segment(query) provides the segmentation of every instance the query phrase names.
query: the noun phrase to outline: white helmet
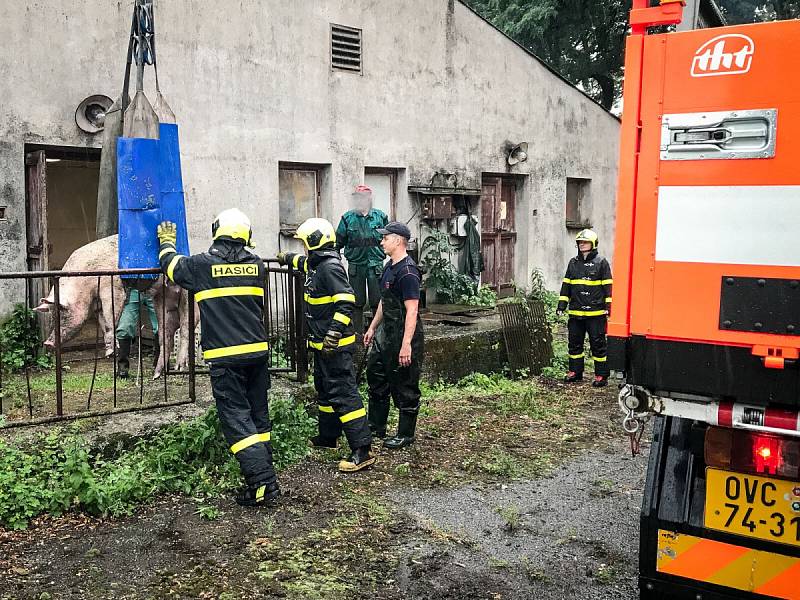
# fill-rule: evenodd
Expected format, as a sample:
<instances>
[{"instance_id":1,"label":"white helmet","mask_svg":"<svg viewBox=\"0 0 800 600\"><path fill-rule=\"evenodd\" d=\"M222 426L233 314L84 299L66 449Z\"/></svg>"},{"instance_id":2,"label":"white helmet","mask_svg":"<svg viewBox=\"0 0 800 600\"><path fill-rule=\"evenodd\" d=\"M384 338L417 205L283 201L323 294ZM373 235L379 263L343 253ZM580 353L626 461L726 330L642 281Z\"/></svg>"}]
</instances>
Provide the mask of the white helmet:
<instances>
[{"instance_id":1,"label":"white helmet","mask_svg":"<svg viewBox=\"0 0 800 600\"><path fill-rule=\"evenodd\" d=\"M248 217L240 210L234 208L225 210L218 215L212 225L212 237L215 240L221 237L226 237L235 240L240 240L250 247L252 234L251 223Z\"/></svg>"}]
</instances>

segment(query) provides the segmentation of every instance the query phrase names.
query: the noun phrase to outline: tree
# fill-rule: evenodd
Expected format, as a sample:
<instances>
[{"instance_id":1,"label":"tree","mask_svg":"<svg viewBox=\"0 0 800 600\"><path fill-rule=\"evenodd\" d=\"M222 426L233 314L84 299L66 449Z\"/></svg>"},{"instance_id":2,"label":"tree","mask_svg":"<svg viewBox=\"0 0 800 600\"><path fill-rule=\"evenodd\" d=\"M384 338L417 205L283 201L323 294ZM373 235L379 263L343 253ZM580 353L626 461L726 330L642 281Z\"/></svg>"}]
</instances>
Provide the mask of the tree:
<instances>
[{"instance_id":1,"label":"tree","mask_svg":"<svg viewBox=\"0 0 800 600\"><path fill-rule=\"evenodd\" d=\"M568 80L583 89L607 109L611 108L617 96L622 74L624 47L630 0L609 0L601 2L597 0L471 0L470 4L481 14L508 35L540 57Z\"/></svg>"},{"instance_id":2,"label":"tree","mask_svg":"<svg viewBox=\"0 0 800 600\"><path fill-rule=\"evenodd\" d=\"M624 50L631 0L467 0L472 7L505 33L530 50L564 76L567 80L584 90L606 108L611 108L619 94L623 71ZM748 23L781 19L800 18L800 0L717 0L729 24Z\"/></svg>"}]
</instances>

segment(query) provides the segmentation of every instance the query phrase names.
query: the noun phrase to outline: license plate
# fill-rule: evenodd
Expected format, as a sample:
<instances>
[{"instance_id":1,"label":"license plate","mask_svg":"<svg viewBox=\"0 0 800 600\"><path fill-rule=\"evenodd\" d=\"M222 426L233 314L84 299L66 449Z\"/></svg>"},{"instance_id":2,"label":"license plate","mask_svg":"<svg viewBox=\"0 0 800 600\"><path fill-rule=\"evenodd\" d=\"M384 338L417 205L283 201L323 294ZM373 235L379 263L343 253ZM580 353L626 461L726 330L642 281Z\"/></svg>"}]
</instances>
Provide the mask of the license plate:
<instances>
[{"instance_id":1,"label":"license plate","mask_svg":"<svg viewBox=\"0 0 800 600\"><path fill-rule=\"evenodd\" d=\"M800 547L800 483L759 476L748 475L715 469L707 467L704 527L742 536L786 544Z\"/></svg>"}]
</instances>

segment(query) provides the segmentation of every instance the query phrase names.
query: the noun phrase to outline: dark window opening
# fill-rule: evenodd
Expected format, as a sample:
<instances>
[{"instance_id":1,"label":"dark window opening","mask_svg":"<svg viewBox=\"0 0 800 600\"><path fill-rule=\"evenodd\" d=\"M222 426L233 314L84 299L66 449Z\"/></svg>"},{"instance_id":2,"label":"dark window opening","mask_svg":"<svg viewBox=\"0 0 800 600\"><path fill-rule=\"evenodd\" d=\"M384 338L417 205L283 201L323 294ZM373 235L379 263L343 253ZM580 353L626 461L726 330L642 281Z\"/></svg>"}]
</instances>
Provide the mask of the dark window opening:
<instances>
[{"instance_id":1,"label":"dark window opening","mask_svg":"<svg viewBox=\"0 0 800 600\"><path fill-rule=\"evenodd\" d=\"M592 226L588 217L590 210L589 206L590 200L590 189L591 179L581 178L567 178L566 189L566 226L569 228L587 228Z\"/></svg>"}]
</instances>

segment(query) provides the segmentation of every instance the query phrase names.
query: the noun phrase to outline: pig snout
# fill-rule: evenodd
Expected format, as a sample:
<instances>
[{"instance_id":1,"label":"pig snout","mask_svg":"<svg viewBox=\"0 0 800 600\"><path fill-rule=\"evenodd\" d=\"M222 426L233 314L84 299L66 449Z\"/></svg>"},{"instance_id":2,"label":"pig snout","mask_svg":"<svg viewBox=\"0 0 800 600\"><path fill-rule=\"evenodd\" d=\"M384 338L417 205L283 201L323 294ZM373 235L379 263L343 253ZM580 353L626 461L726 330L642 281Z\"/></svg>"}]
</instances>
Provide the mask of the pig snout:
<instances>
[{"instance_id":1,"label":"pig snout","mask_svg":"<svg viewBox=\"0 0 800 600\"><path fill-rule=\"evenodd\" d=\"M34 311L42 313L50 311L50 305L52 302L45 298L40 298L40 304L33 309Z\"/></svg>"}]
</instances>

